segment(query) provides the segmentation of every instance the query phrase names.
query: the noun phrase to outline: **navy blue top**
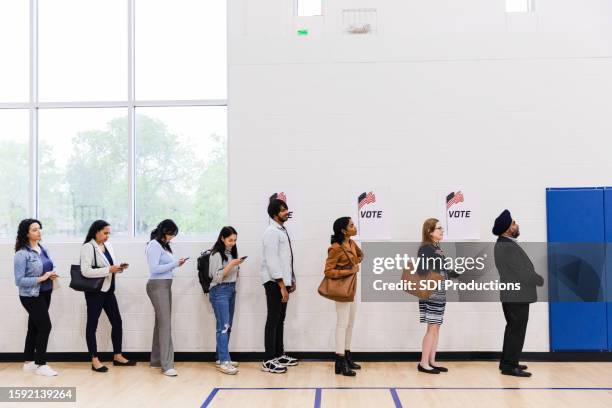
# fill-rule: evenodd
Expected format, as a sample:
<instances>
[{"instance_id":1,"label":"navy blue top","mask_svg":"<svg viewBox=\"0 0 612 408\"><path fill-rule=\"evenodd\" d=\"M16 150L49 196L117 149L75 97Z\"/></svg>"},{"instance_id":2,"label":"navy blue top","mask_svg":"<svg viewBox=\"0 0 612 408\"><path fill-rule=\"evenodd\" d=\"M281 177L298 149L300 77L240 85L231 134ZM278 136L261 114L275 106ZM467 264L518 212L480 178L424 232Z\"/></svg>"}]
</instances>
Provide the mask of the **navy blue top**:
<instances>
[{"instance_id":1,"label":"navy blue top","mask_svg":"<svg viewBox=\"0 0 612 408\"><path fill-rule=\"evenodd\" d=\"M107 248L104 253L104 254L110 265L113 265L113 260Z\"/></svg>"},{"instance_id":2,"label":"navy blue top","mask_svg":"<svg viewBox=\"0 0 612 408\"><path fill-rule=\"evenodd\" d=\"M115 274L112 274L111 283L111 285L107 293L113 293L115 288ZM113 265L113 260L107 248L105 248L105 250L104 254L110 265Z\"/></svg>"},{"instance_id":3,"label":"navy blue top","mask_svg":"<svg viewBox=\"0 0 612 408\"><path fill-rule=\"evenodd\" d=\"M54 265L50 258L48 256L44 248L40 247L41 248L41 252L39 255L43 265L43 274L47 272L53 271ZM51 279L48 279L41 283L40 292L52 291L53 287L53 283Z\"/></svg>"}]
</instances>

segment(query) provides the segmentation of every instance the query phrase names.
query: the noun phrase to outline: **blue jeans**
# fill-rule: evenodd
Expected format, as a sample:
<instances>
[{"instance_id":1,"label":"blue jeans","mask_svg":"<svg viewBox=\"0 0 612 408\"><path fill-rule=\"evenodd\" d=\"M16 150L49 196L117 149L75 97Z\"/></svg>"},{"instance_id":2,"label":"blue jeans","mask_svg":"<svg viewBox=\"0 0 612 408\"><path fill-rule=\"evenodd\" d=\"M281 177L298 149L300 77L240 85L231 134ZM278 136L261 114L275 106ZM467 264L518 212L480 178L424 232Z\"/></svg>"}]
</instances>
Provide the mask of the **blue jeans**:
<instances>
[{"instance_id":1,"label":"blue jeans","mask_svg":"<svg viewBox=\"0 0 612 408\"><path fill-rule=\"evenodd\" d=\"M216 349L217 359L222 362L231 361L229 353L229 342L233 321L236 293L236 286L235 282L229 282L216 285L210 289L209 297L216 317Z\"/></svg>"}]
</instances>

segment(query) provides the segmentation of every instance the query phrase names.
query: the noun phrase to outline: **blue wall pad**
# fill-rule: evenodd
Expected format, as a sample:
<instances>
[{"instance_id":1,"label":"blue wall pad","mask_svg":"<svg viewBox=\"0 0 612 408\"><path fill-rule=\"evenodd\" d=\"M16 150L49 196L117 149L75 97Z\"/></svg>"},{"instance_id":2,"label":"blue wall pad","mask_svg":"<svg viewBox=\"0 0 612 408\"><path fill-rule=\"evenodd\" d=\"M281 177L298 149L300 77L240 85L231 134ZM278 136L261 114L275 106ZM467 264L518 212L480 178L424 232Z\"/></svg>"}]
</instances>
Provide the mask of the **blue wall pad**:
<instances>
[{"instance_id":1,"label":"blue wall pad","mask_svg":"<svg viewBox=\"0 0 612 408\"><path fill-rule=\"evenodd\" d=\"M605 296L606 251L605 238L604 188L548 188L546 192L547 214L547 231L549 246L548 266L549 272L549 322L551 351L602 351L608 349L608 323Z\"/></svg>"}]
</instances>

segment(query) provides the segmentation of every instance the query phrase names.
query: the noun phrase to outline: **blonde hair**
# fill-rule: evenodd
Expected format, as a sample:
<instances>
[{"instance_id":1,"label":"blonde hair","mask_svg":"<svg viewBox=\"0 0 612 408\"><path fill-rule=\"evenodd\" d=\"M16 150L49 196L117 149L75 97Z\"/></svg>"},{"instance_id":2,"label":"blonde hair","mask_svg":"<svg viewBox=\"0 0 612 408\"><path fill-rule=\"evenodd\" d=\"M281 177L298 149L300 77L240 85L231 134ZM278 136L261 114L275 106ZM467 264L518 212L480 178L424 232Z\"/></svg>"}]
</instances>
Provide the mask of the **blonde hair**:
<instances>
[{"instance_id":1,"label":"blonde hair","mask_svg":"<svg viewBox=\"0 0 612 408\"><path fill-rule=\"evenodd\" d=\"M438 219L434 218L429 218L424 221L422 228L422 239L421 243L423 244L434 243L433 239L431 238L431 234L435 229L436 225L439 221Z\"/></svg>"}]
</instances>

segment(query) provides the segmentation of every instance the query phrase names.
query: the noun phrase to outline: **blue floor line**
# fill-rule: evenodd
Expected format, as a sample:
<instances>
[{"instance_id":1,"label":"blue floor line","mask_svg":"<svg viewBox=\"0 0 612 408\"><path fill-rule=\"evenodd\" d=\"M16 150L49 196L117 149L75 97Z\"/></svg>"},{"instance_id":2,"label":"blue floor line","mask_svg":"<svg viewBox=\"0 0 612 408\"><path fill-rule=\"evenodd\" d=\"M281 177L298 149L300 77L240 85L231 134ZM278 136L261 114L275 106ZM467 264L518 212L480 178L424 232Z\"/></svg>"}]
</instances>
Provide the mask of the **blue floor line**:
<instances>
[{"instance_id":1,"label":"blue floor line","mask_svg":"<svg viewBox=\"0 0 612 408\"><path fill-rule=\"evenodd\" d=\"M213 388L213 389L201 406L201 408L207 408L210 404L220 389L218 388Z\"/></svg>"},{"instance_id":2,"label":"blue floor line","mask_svg":"<svg viewBox=\"0 0 612 408\"><path fill-rule=\"evenodd\" d=\"M573 390L596 391L600 390L604 391L608 391L612 390L612 387L221 387L217 390L234 390L238 391L245 390L327 390L388 390L392 389L399 390L550 390L554 391L561 390Z\"/></svg>"},{"instance_id":3,"label":"blue floor line","mask_svg":"<svg viewBox=\"0 0 612 408\"><path fill-rule=\"evenodd\" d=\"M314 406L314 408L320 408L321 406L322 391L321 388L316 388Z\"/></svg>"},{"instance_id":4,"label":"blue floor line","mask_svg":"<svg viewBox=\"0 0 612 408\"><path fill-rule=\"evenodd\" d=\"M390 392L396 408L403 408L402 404L395 388L392 388L389 390Z\"/></svg>"},{"instance_id":5,"label":"blue floor line","mask_svg":"<svg viewBox=\"0 0 612 408\"><path fill-rule=\"evenodd\" d=\"M612 391L612 387L221 387L213 389L201 406L201 408L207 408L219 391L223 390L228 391L263 391L286 390L315 390L315 395L314 408L321 408L322 390L389 390L393 399L396 408L403 408L396 390L465 390L484 391L489 390L510 391L523 390L528 391L537 390L560 391Z\"/></svg>"}]
</instances>

